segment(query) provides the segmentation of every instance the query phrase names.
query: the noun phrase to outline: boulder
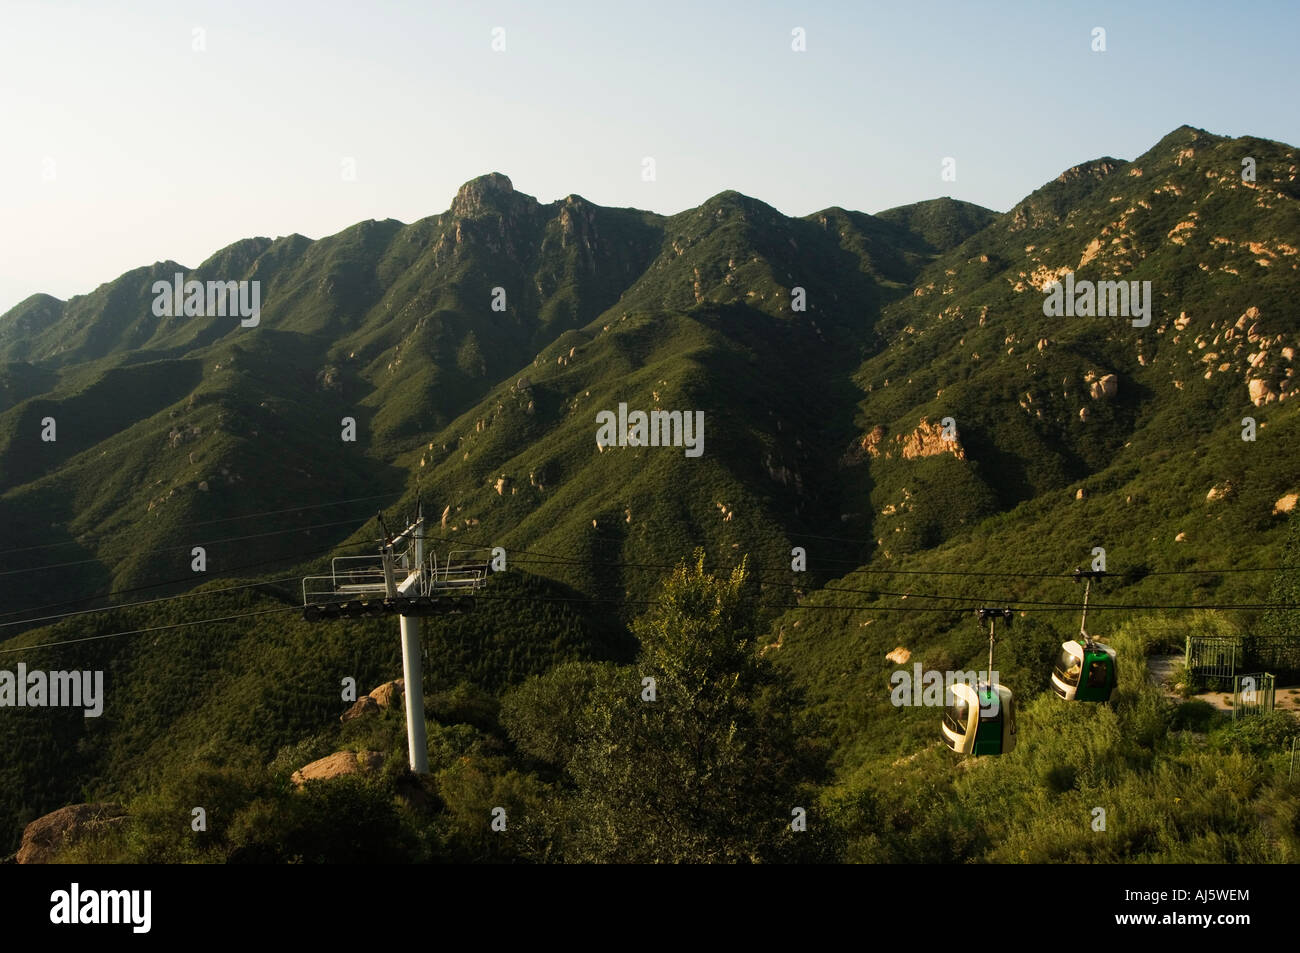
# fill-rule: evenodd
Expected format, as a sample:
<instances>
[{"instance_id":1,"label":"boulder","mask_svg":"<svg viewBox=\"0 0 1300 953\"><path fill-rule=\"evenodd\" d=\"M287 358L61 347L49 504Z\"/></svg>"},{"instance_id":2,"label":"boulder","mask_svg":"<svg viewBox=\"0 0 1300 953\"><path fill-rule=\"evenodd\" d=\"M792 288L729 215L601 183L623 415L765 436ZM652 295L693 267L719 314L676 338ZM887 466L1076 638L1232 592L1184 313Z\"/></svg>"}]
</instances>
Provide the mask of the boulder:
<instances>
[{"instance_id":1,"label":"boulder","mask_svg":"<svg viewBox=\"0 0 1300 953\"><path fill-rule=\"evenodd\" d=\"M373 698L369 696L363 696L340 717L341 722L345 723L359 717L376 712L380 710L379 706Z\"/></svg>"},{"instance_id":2,"label":"boulder","mask_svg":"<svg viewBox=\"0 0 1300 953\"><path fill-rule=\"evenodd\" d=\"M1118 389L1118 379L1114 373L1104 375L1090 385L1090 394L1093 399L1111 398L1117 395Z\"/></svg>"},{"instance_id":3,"label":"boulder","mask_svg":"<svg viewBox=\"0 0 1300 953\"><path fill-rule=\"evenodd\" d=\"M1266 381L1258 379L1253 379L1248 382L1249 398L1254 406L1262 406L1275 400L1277 395Z\"/></svg>"},{"instance_id":4,"label":"boulder","mask_svg":"<svg viewBox=\"0 0 1300 953\"><path fill-rule=\"evenodd\" d=\"M292 783L300 786L311 780L327 780L342 776L377 770L383 764L383 756L381 752L373 751L356 752L348 751L339 751L313 762L294 772L291 778Z\"/></svg>"},{"instance_id":5,"label":"boulder","mask_svg":"<svg viewBox=\"0 0 1300 953\"><path fill-rule=\"evenodd\" d=\"M1206 502L1214 502L1225 499L1232 495L1234 491L1234 485L1230 482L1214 485L1208 492L1206 498Z\"/></svg>"},{"instance_id":6,"label":"boulder","mask_svg":"<svg viewBox=\"0 0 1300 953\"><path fill-rule=\"evenodd\" d=\"M381 709L385 710L394 706L401 705L404 689L404 679L398 679L383 684L372 691L368 697Z\"/></svg>"},{"instance_id":7,"label":"boulder","mask_svg":"<svg viewBox=\"0 0 1300 953\"><path fill-rule=\"evenodd\" d=\"M127 819L125 809L119 805L110 803L85 803L66 806L32 821L25 827L16 861L21 864L39 864L51 862L59 850L74 843L90 831L122 825Z\"/></svg>"}]
</instances>

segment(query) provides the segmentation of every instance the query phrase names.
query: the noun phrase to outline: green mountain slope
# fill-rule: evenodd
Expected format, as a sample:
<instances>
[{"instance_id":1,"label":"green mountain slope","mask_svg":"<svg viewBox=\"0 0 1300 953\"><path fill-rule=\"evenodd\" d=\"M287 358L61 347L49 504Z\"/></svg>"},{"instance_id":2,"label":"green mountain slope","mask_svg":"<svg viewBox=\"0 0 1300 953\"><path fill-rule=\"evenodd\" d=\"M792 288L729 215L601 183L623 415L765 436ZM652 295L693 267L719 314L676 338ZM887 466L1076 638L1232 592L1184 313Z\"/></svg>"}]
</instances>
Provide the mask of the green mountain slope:
<instances>
[{"instance_id":1,"label":"green mountain slope","mask_svg":"<svg viewBox=\"0 0 1300 953\"><path fill-rule=\"evenodd\" d=\"M804 697L835 774L817 794L838 832L830 856L900 860L912 844L930 859L1061 857L1033 839L1051 817L1031 799L1066 782L1032 754L990 769L1025 791L1024 828L1010 833L977 789L944 772L933 709L890 703L895 648L933 669L982 668L987 644L970 611L980 603L1023 606L997 656L1039 746L1105 721L1131 777L1080 760L1070 798L1101 789L1143 801L1160 796L1160 764L1206 769L1192 748L1157 740L1172 723L1156 692L1133 687L1112 714L1058 713L1046 688L1052 656L1078 623L1069 571L1107 551L1094 631L1127 633L1126 679L1141 683L1140 653L1197 626L1254 625L1255 613L1212 618L1173 608L1158 626L1136 607L1262 603L1275 579L1249 570L1278 566L1288 530L1286 496L1300 491L1294 376L1300 230L1295 147L1181 127L1134 161L1100 158L1071 168L1002 215L946 198L868 215L835 207L797 219L733 191L674 216L599 207L575 195L543 205L494 172L465 184L446 213L409 224L367 221L328 238L247 239L194 268L197 279L262 281L261 319L153 317L151 284L184 269L170 261L139 269L68 303L37 295L0 317L0 624L144 586L145 598L262 579L266 586L0 633L10 647L294 605L296 576L321 571L331 553L373 550L381 501L390 526L422 500L437 550L502 546L508 558L477 611L430 636L431 696L458 690L436 726L443 833L473 855L471 804L507 787L528 802L544 786L562 800L575 778L516 742L494 711L525 680L571 661L616 663L557 676L595 685L635 655L630 629L671 567L702 546L708 568L726 570L747 557L764 631L762 654ZM398 675L391 624L311 627L284 612L206 626L187 637L135 635L60 649L50 664L107 667L115 687L102 720L2 713L6 829L79 796L146 797L189 776L179 745L209 764L255 774L334 744L376 744L401 763L400 720L330 730L343 675L374 683ZM703 446L598 446L598 415L620 409L703 414ZM1051 281L1149 283L1150 316L1045 314ZM939 792L948 829L978 816L977 833L959 843L915 815L914 790ZM1160 824L1118 852L1117 859L1171 856ZM515 859L561 850L535 829ZM878 838L880 818L892 818L902 840ZM313 686L295 701L282 693L298 677ZM193 572L193 546L204 546L209 570ZM1242 181L1242 157L1255 159L1256 181ZM46 418L57 421L57 441L40 439ZM1026 857L998 844L1014 834Z\"/></svg>"}]
</instances>

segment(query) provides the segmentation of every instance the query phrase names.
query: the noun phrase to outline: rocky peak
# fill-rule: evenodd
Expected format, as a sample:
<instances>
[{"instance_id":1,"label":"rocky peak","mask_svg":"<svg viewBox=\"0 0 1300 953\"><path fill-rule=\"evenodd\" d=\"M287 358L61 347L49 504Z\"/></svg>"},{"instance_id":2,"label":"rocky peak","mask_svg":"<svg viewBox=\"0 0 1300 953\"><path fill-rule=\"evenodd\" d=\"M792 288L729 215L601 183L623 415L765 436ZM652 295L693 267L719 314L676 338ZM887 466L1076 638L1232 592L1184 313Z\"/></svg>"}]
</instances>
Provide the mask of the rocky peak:
<instances>
[{"instance_id":1,"label":"rocky peak","mask_svg":"<svg viewBox=\"0 0 1300 953\"><path fill-rule=\"evenodd\" d=\"M1071 167L1059 175L1056 181L1060 183L1066 183L1087 177L1099 179L1109 175L1126 163L1110 157L1104 157L1099 159Z\"/></svg>"},{"instance_id":2,"label":"rocky peak","mask_svg":"<svg viewBox=\"0 0 1300 953\"><path fill-rule=\"evenodd\" d=\"M467 182L460 187L450 209L452 214L459 217L468 217L481 213L485 206L507 199L514 194L513 184L509 178L501 173L493 172L475 178Z\"/></svg>"}]
</instances>

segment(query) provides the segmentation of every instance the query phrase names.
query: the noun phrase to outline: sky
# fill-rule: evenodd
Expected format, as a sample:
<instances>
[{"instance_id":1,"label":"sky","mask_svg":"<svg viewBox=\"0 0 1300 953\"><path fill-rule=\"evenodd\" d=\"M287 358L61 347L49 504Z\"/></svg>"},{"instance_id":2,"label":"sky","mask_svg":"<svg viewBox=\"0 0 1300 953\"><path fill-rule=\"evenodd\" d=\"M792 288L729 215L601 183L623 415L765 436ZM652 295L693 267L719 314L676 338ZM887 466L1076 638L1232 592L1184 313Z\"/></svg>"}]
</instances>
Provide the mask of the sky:
<instances>
[{"instance_id":1,"label":"sky","mask_svg":"<svg viewBox=\"0 0 1300 953\"><path fill-rule=\"evenodd\" d=\"M37 291L63 298L88 292L132 268L170 259L192 268L229 243L251 236L327 236L364 219L415 220L447 210L460 184L486 172L504 172L519 190L547 202L575 193L599 204L677 213L731 188L794 216L834 206L870 212L946 195L1003 211L1068 167L1103 155L1133 159L1179 125L1300 143L1294 44L1300 24L1300 3L1088 2L740 2L358 3L354 0L42 3L0 2L0 314ZM943 159L954 158L955 180L943 180ZM1105 51L1093 50L1097 27L1104 29Z\"/></svg>"}]
</instances>

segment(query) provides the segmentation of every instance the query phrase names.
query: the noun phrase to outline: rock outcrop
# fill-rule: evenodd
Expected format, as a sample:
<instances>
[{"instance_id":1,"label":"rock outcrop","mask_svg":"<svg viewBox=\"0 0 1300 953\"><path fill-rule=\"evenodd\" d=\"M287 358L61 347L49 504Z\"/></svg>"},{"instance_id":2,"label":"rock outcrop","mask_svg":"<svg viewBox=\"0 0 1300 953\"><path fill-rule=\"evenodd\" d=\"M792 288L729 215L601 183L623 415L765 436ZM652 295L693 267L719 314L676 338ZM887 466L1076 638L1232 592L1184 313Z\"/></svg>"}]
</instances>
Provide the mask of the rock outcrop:
<instances>
[{"instance_id":1,"label":"rock outcrop","mask_svg":"<svg viewBox=\"0 0 1300 953\"><path fill-rule=\"evenodd\" d=\"M383 684L372 691L369 696L378 706L382 711L394 706L399 706L403 703L404 679L398 679Z\"/></svg>"},{"instance_id":2,"label":"rock outcrop","mask_svg":"<svg viewBox=\"0 0 1300 953\"><path fill-rule=\"evenodd\" d=\"M1118 392L1118 376L1112 373L1105 375L1090 384L1090 395L1094 400L1113 398Z\"/></svg>"},{"instance_id":3,"label":"rock outcrop","mask_svg":"<svg viewBox=\"0 0 1300 953\"><path fill-rule=\"evenodd\" d=\"M299 786L313 780L327 780L342 776L377 770L383 764L383 756L381 752L375 751L354 752L350 751L339 751L313 762L294 772L291 778L292 783Z\"/></svg>"},{"instance_id":4,"label":"rock outcrop","mask_svg":"<svg viewBox=\"0 0 1300 953\"><path fill-rule=\"evenodd\" d=\"M363 696L340 717L340 721L345 723L360 717L379 711L379 707L376 703L374 699L369 696Z\"/></svg>"},{"instance_id":5,"label":"rock outcrop","mask_svg":"<svg viewBox=\"0 0 1300 953\"><path fill-rule=\"evenodd\" d=\"M954 426L951 437L945 435L945 428L941 422L935 422L927 418L922 418L917 428L909 434L897 434L891 442L885 443L885 427L876 425L862 440L860 445L873 459L882 456L888 459L900 458L910 460L950 453L960 460L967 459Z\"/></svg>"},{"instance_id":6,"label":"rock outcrop","mask_svg":"<svg viewBox=\"0 0 1300 953\"><path fill-rule=\"evenodd\" d=\"M1235 488L1232 482L1229 481L1224 483L1213 486L1208 492L1206 498L1206 502L1216 502L1228 498L1234 494Z\"/></svg>"},{"instance_id":7,"label":"rock outcrop","mask_svg":"<svg viewBox=\"0 0 1300 953\"><path fill-rule=\"evenodd\" d=\"M85 803L66 806L32 821L25 827L16 861L21 864L39 864L51 862L60 849L73 845L89 832L124 824L127 819L125 809L119 805L110 803Z\"/></svg>"},{"instance_id":8,"label":"rock outcrop","mask_svg":"<svg viewBox=\"0 0 1300 953\"><path fill-rule=\"evenodd\" d=\"M1253 379L1248 382L1248 394L1253 406L1263 406L1276 400L1278 395L1266 381L1259 379Z\"/></svg>"}]
</instances>

